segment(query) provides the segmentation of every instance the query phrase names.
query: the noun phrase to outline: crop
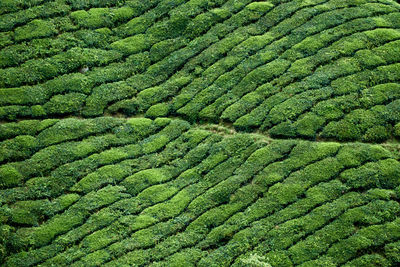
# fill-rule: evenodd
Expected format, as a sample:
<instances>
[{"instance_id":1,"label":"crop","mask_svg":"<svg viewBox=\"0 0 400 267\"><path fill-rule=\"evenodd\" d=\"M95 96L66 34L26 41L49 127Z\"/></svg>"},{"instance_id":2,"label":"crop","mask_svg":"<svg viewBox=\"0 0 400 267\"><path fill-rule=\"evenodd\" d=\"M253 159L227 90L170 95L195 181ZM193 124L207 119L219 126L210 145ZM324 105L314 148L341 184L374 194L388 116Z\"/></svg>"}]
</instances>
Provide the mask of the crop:
<instances>
[{"instance_id":1,"label":"crop","mask_svg":"<svg viewBox=\"0 0 400 267\"><path fill-rule=\"evenodd\" d=\"M396 135L395 126L400 122L398 117L400 44L399 6L385 1L281 1L253 2L249 0L231 1L187 1L179 0L167 5L165 1L120 1L110 2L105 5L96 1L58 1L35 6L27 9L17 6L18 11L6 12L11 6L5 5L0 28L4 30L2 40L0 82L0 119L15 120L19 118L45 118L65 114L89 117L120 113L132 115L142 114L150 118L162 116L178 116L192 121L231 122L237 130L251 131L257 128L277 138L299 137L313 140L321 138L349 141L382 142ZM79 73L79 68L89 68L86 73Z\"/></svg>"},{"instance_id":2,"label":"crop","mask_svg":"<svg viewBox=\"0 0 400 267\"><path fill-rule=\"evenodd\" d=\"M11 266L377 266L399 266L400 256L400 5L393 0L145 0L1 0L0 5L0 265Z\"/></svg>"},{"instance_id":3,"label":"crop","mask_svg":"<svg viewBox=\"0 0 400 267\"><path fill-rule=\"evenodd\" d=\"M363 261L370 263L377 260L390 264L396 264L396 257L391 256L400 236L400 204L400 163L397 156L382 146L358 143L313 142L297 140L272 140L256 134L229 134L229 129L212 130L190 125L183 120L137 118L131 119L98 118L94 119L64 119L49 121L45 127L27 128L27 122L2 124L5 133L11 127L15 132L25 130L24 134L2 141L1 191L2 248L6 266L52 265L85 265L95 260L96 265L167 265L182 261L201 266L214 263L242 265L254 255L259 255L262 261L277 267L323 260L332 265ZM382 245L382 252L373 257L367 251ZM385 233L376 235L376 230Z\"/></svg>"}]
</instances>

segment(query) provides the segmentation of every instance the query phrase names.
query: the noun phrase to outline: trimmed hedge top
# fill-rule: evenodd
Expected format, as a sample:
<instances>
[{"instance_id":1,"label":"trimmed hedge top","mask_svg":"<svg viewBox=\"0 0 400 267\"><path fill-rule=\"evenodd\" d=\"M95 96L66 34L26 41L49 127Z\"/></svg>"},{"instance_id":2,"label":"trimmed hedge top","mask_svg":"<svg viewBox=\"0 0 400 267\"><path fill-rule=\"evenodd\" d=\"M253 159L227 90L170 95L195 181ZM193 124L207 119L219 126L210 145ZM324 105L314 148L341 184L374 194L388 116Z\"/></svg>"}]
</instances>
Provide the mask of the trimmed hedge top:
<instances>
[{"instance_id":1,"label":"trimmed hedge top","mask_svg":"<svg viewBox=\"0 0 400 267\"><path fill-rule=\"evenodd\" d=\"M99 118L86 120L72 119L55 120L40 128L26 127L28 121L2 124L3 130L13 129L25 134L1 141L2 164L0 168L0 234L0 254L5 266L64 266L69 265L126 266L171 266L186 265L249 266L247 262L276 266L314 266L320 262L332 266L346 264L350 266L370 266L378 262L383 266L394 266L400 262L397 255L400 237L400 156L389 151L397 147L352 143L318 142L287 140L273 140L257 134L233 134L230 130L219 127L191 127L186 121L161 118L154 120L143 118L127 119ZM369 254L379 247L379 253Z\"/></svg>"},{"instance_id":2,"label":"trimmed hedge top","mask_svg":"<svg viewBox=\"0 0 400 267\"><path fill-rule=\"evenodd\" d=\"M1 6L0 29L0 119L8 122L22 118L39 119L69 116L96 117L106 114L143 115L150 118L177 116L193 122L232 123L237 130L251 131L260 130L273 137L284 138L326 139L344 141L382 142L399 137L400 108L400 5L388 0L335 1L331 0L254 2L250 0L186 1L182 0L124 1L40 1L5 3Z\"/></svg>"},{"instance_id":3,"label":"trimmed hedge top","mask_svg":"<svg viewBox=\"0 0 400 267\"><path fill-rule=\"evenodd\" d=\"M400 4L391 0L89 0L0 0L0 266L208 266L267 267L400 266L400 15Z\"/></svg>"}]
</instances>

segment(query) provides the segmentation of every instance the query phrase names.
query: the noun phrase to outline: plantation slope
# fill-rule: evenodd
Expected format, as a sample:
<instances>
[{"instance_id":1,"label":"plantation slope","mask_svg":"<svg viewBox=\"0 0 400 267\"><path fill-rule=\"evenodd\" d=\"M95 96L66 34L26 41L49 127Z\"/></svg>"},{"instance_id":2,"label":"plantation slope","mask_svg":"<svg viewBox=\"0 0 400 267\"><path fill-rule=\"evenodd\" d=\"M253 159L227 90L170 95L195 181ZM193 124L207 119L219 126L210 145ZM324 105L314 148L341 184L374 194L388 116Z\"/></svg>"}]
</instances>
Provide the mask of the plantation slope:
<instances>
[{"instance_id":1,"label":"plantation slope","mask_svg":"<svg viewBox=\"0 0 400 267\"><path fill-rule=\"evenodd\" d=\"M343 141L381 142L400 138L400 5L393 0L275 0L263 1L241 0L108 0L1 0L0 8L0 120L7 122L23 119L61 119L72 115L87 118L112 114L139 115L151 118L177 116L193 122L231 122L236 129L245 131L260 130L273 137L282 138L325 139Z\"/></svg>"},{"instance_id":2,"label":"plantation slope","mask_svg":"<svg viewBox=\"0 0 400 267\"><path fill-rule=\"evenodd\" d=\"M240 134L223 127L193 126L183 120L163 118L152 120L145 118L126 119L106 117L91 119L61 119L5 123L0 126L1 154L0 177L0 253L2 266L257 266L376 266L395 266L399 264L400 234L400 173L399 148L394 145L375 145L359 143L315 142L297 140L274 140L258 134Z\"/></svg>"}]
</instances>

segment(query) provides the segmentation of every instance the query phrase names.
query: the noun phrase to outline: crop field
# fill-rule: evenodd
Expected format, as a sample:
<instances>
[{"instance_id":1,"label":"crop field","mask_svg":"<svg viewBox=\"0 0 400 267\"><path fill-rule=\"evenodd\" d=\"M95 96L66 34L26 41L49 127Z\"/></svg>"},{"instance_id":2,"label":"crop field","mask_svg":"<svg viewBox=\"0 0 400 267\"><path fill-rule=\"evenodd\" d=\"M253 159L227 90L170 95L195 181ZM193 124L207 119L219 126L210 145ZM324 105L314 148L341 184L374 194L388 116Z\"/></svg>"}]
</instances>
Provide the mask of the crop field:
<instances>
[{"instance_id":1,"label":"crop field","mask_svg":"<svg viewBox=\"0 0 400 267\"><path fill-rule=\"evenodd\" d=\"M84 120L70 119L19 122L2 125L3 138L26 131L21 135L2 142L12 149L2 151L2 162L6 162L0 169L3 180L0 196L2 200L1 218L8 223L2 227L3 250L11 252L5 259L5 266L27 266L39 264L43 266L86 266L90 265L113 266L176 266L180 264L206 266L243 266L252 261L261 263L266 259L273 266L333 266L345 264L345 266L388 266L400 262L400 166L399 155L382 146L358 143L348 144L294 140L273 140L257 134L240 134L219 126L191 127L189 123L181 120L135 118L131 119L97 118ZM32 123L39 127L26 128Z\"/></svg>"},{"instance_id":2,"label":"crop field","mask_svg":"<svg viewBox=\"0 0 400 267\"><path fill-rule=\"evenodd\" d=\"M269 267L400 266L400 4L392 0L14 0L0 0L0 266L204 266Z\"/></svg>"}]
</instances>

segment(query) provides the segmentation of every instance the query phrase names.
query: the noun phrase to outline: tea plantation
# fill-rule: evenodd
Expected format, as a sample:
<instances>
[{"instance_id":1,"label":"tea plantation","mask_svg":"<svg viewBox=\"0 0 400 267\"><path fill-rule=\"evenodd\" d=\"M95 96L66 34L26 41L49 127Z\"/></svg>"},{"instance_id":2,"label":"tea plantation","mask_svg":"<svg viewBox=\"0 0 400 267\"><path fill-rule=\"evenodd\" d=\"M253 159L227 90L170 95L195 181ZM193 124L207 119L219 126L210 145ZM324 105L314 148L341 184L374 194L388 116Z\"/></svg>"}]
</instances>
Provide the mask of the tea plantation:
<instances>
[{"instance_id":1,"label":"tea plantation","mask_svg":"<svg viewBox=\"0 0 400 267\"><path fill-rule=\"evenodd\" d=\"M391 0L0 0L0 266L202 266L269 267L400 266L400 4Z\"/></svg>"}]
</instances>

